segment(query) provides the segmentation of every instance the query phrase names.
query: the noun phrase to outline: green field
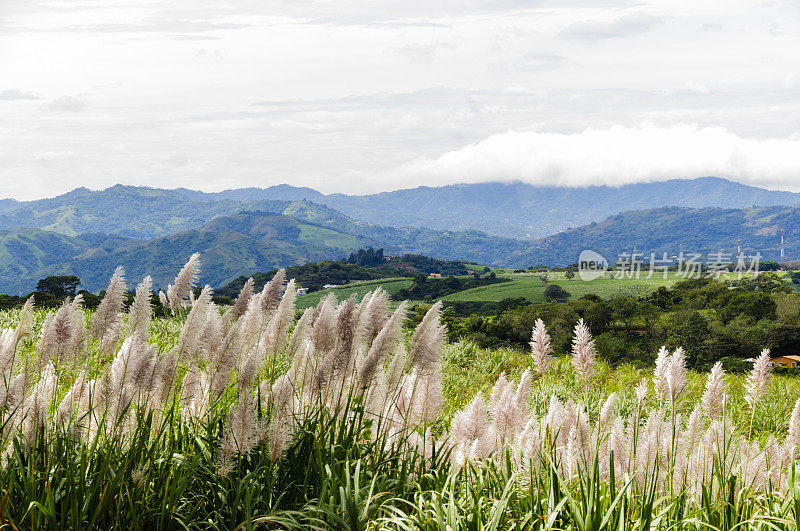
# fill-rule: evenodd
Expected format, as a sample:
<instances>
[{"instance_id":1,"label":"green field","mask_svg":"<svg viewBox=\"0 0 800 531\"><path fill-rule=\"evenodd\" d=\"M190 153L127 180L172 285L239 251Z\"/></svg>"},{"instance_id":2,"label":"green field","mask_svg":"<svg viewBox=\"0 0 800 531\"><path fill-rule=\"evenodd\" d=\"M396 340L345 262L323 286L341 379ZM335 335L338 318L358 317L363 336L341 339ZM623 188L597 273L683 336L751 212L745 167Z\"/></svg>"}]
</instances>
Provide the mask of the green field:
<instances>
[{"instance_id":1,"label":"green field","mask_svg":"<svg viewBox=\"0 0 800 531\"><path fill-rule=\"evenodd\" d=\"M570 293L573 299L589 294L595 294L606 299L618 296L628 296L639 297L644 296L662 286L669 286L685 278L671 271L666 279L659 273L648 279L645 273L638 278L627 278L617 279L608 274L604 277L589 281L584 281L577 277L567 279L564 272L547 272L548 283L558 285ZM442 300L455 302L461 301L496 302L503 299L523 297L532 302L544 302L544 286L540 278L544 273L497 273L498 278L508 279L510 281L463 291L446 296ZM734 280L736 275L723 275L722 280Z\"/></svg>"},{"instance_id":2,"label":"green field","mask_svg":"<svg viewBox=\"0 0 800 531\"><path fill-rule=\"evenodd\" d=\"M546 274L549 284L558 285L570 293L572 299L576 299L588 294L594 294L606 299L621 296L642 297L654 291L661 286L670 286L685 278L671 271L665 279L662 274L656 274L651 278L647 278L646 273L642 273L639 278L615 278L609 273L604 277L589 281L584 281L577 277L568 280L563 271L514 273L504 270L494 268L498 277L509 281L465 290L445 296L441 300L449 302L498 302L504 299L523 297L531 302L544 302L544 288L541 277ZM391 295L412 285L412 280L408 278L390 278L354 283L344 286L322 290L298 297L298 308L304 308L315 305L330 292L334 293L339 301L344 300L354 292L360 297L380 285ZM721 280L734 280L738 277L734 274L722 275ZM472 269L479 267L467 264Z\"/></svg>"},{"instance_id":3,"label":"green field","mask_svg":"<svg viewBox=\"0 0 800 531\"><path fill-rule=\"evenodd\" d=\"M302 309L317 305L319 301L330 293L336 294L337 300L342 301L348 298L354 293L360 298L369 292L374 290L378 287L382 287L390 296L403 289L409 288L412 284L412 280L407 278L388 278L361 282L357 282L338 287L321 290L305 295L298 296L296 306Z\"/></svg>"}]
</instances>

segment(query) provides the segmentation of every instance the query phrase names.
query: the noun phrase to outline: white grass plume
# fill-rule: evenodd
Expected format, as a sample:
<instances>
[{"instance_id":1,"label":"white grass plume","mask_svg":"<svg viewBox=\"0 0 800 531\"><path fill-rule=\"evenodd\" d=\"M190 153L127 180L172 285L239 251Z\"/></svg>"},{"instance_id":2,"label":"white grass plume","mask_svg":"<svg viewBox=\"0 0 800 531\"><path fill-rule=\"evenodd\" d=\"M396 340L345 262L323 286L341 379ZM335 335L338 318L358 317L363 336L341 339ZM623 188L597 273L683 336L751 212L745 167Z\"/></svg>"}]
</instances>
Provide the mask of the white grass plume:
<instances>
[{"instance_id":1,"label":"white grass plume","mask_svg":"<svg viewBox=\"0 0 800 531\"><path fill-rule=\"evenodd\" d=\"M176 277L173 283L169 285L166 294L166 302L172 313L174 314L180 309L186 306L192 295L192 291L199 277L201 262L200 264L199 253L193 253Z\"/></svg>"},{"instance_id":2,"label":"white grass plume","mask_svg":"<svg viewBox=\"0 0 800 531\"><path fill-rule=\"evenodd\" d=\"M93 337L99 340L99 347L101 354L107 355L114 349L121 335L123 306L126 287L124 270L120 265L115 271L111 278L104 297L92 316L90 329Z\"/></svg>"},{"instance_id":3,"label":"white grass plume","mask_svg":"<svg viewBox=\"0 0 800 531\"><path fill-rule=\"evenodd\" d=\"M673 404L675 403L686 386L686 379L687 371L685 359L685 351L679 346L670 357L666 378L667 388L670 399Z\"/></svg>"},{"instance_id":4,"label":"white grass plume","mask_svg":"<svg viewBox=\"0 0 800 531\"><path fill-rule=\"evenodd\" d=\"M664 399L668 396L668 389L667 376L670 360L670 353L664 345L659 350L656 358L654 371L653 374L653 381L656 392L659 398Z\"/></svg>"},{"instance_id":5,"label":"white grass plume","mask_svg":"<svg viewBox=\"0 0 800 531\"><path fill-rule=\"evenodd\" d=\"M270 281L265 284L262 290L260 300L262 313L268 320L272 314L278 307L284 292L284 286L286 282L286 273L285 269L279 269Z\"/></svg>"},{"instance_id":6,"label":"white grass plume","mask_svg":"<svg viewBox=\"0 0 800 531\"><path fill-rule=\"evenodd\" d=\"M746 379L744 384L745 392L745 399L750 406L754 407L765 394L769 383L771 370L770 365L771 360L769 349L763 349L753 365L753 369Z\"/></svg>"},{"instance_id":7,"label":"white grass plume","mask_svg":"<svg viewBox=\"0 0 800 531\"><path fill-rule=\"evenodd\" d=\"M585 382L595 371L595 363L596 351L594 342L587 326L581 318L574 328L574 333L572 345L572 363L575 369L576 374Z\"/></svg>"},{"instance_id":8,"label":"white grass plume","mask_svg":"<svg viewBox=\"0 0 800 531\"><path fill-rule=\"evenodd\" d=\"M269 358L274 358L286 343L287 339L287 333L294 319L294 311L297 292L294 278L289 281L284 290L283 295L277 307L271 317L262 340L262 345L261 347Z\"/></svg>"},{"instance_id":9,"label":"white grass plume","mask_svg":"<svg viewBox=\"0 0 800 531\"><path fill-rule=\"evenodd\" d=\"M544 374L547 369L553 361L552 355L553 350L550 343L550 337L542 320L537 318L534 326L530 343L532 356L535 369L540 374Z\"/></svg>"},{"instance_id":10,"label":"white grass plume","mask_svg":"<svg viewBox=\"0 0 800 531\"><path fill-rule=\"evenodd\" d=\"M236 319L240 317L244 314L248 307L249 302L253 295L253 288L254 282L252 277L248 278L229 311L233 319Z\"/></svg>"},{"instance_id":11,"label":"white grass plume","mask_svg":"<svg viewBox=\"0 0 800 531\"><path fill-rule=\"evenodd\" d=\"M137 285L133 302L128 310L127 331L128 335L138 334L147 337L152 316L152 305L151 301L152 291L152 278L148 275Z\"/></svg>"},{"instance_id":12,"label":"white grass plume","mask_svg":"<svg viewBox=\"0 0 800 531\"><path fill-rule=\"evenodd\" d=\"M440 314L443 302L438 301L427 311L411 338L408 359L409 365L418 367L420 372L424 373L438 369L441 349L445 339L445 327L440 324Z\"/></svg>"},{"instance_id":13,"label":"white grass plume","mask_svg":"<svg viewBox=\"0 0 800 531\"><path fill-rule=\"evenodd\" d=\"M722 367L722 362L716 362L712 368L707 378L704 393L701 399L702 409L709 418L716 418L723 409L726 399L727 384L725 380L725 373Z\"/></svg>"}]
</instances>

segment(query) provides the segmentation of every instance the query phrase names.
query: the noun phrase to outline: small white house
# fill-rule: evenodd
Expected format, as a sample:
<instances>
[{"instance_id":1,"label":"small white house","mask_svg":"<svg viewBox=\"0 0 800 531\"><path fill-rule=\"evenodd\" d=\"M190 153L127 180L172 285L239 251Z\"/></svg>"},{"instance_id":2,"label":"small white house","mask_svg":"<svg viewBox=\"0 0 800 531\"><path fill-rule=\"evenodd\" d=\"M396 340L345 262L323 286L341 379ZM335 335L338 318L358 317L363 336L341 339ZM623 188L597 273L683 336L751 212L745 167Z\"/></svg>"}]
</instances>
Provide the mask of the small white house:
<instances>
[{"instance_id":1,"label":"small white house","mask_svg":"<svg viewBox=\"0 0 800 531\"><path fill-rule=\"evenodd\" d=\"M333 284L325 284L323 287L323 289L327 289L331 288L338 287L341 285Z\"/></svg>"}]
</instances>

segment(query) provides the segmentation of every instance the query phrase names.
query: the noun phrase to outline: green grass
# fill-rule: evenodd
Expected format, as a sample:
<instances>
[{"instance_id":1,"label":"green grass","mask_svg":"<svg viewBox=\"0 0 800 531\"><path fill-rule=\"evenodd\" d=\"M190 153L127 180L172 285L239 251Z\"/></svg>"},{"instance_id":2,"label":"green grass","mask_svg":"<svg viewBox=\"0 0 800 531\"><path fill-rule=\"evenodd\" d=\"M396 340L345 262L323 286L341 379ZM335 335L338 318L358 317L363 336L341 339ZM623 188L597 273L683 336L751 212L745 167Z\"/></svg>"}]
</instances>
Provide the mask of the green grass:
<instances>
[{"instance_id":1,"label":"green grass","mask_svg":"<svg viewBox=\"0 0 800 531\"><path fill-rule=\"evenodd\" d=\"M510 281L466 290L443 297L444 301L462 301L497 302L503 299L523 297L532 302L544 302L544 289L540 276L547 275L548 283L558 285L570 293L573 299L589 294L595 294L606 299L621 296L643 297L662 286L670 286L685 278L671 271L665 279L662 274L654 274L652 278L647 278L646 273L642 273L639 278L614 278L609 273L604 277L589 281L583 281L577 275L571 279L567 279L564 272L530 273L502 273L498 272L496 276ZM737 275L728 274L721 276L721 280L735 280Z\"/></svg>"},{"instance_id":2,"label":"green grass","mask_svg":"<svg viewBox=\"0 0 800 531\"><path fill-rule=\"evenodd\" d=\"M506 298L524 297L532 302L544 300L544 288L538 274L511 274L498 274L498 278L506 278L510 281L474 288L459 292L443 297L443 301L471 301L496 302Z\"/></svg>"},{"instance_id":3,"label":"green grass","mask_svg":"<svg viewBox=\"0 0 800 531\"><path fill-rule=\"evenodd\" d=\"M315 306L325 297L331 292L336 296L338 301L345 300L355 293L359 298L381 286L390 296L403 289L409 288L412 284L412 280L407 278L390 278L388 279L382 279L352 283L343 286L321 290L305 295L298 296L296 306L301 309Z\"/></svg>"}]
</instances>

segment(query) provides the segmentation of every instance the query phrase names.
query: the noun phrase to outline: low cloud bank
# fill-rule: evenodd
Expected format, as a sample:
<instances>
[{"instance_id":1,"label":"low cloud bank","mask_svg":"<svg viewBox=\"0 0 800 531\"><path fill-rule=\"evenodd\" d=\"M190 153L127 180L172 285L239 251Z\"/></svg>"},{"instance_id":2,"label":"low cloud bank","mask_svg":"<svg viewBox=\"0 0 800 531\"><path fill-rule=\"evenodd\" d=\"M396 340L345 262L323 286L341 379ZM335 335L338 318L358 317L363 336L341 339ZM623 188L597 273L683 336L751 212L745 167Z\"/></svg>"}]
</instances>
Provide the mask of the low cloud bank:
<instances>
[{"instance_id":1,"label":"low cloud bank","mask_svg":"<svg viewBox=\"0 0 800 531\"><path fill-rule=\"evenodd\" d=\"M534 184L568 186L615 185L707 176L717 176L755 185L796 189L800 188L800 136L782 139L753 139L741 137L722 128L712 127L701 128L690 124L675 125L667 127L647 124L637 127L614 126L604 129L590 128L578 133L564 134L532 131L526 132L512 131L488 137L482 141L444 154L434 159L416 161L404 169L408 175L443 184L447 183L518 180Z\"/></svg>"}]
</instances>

